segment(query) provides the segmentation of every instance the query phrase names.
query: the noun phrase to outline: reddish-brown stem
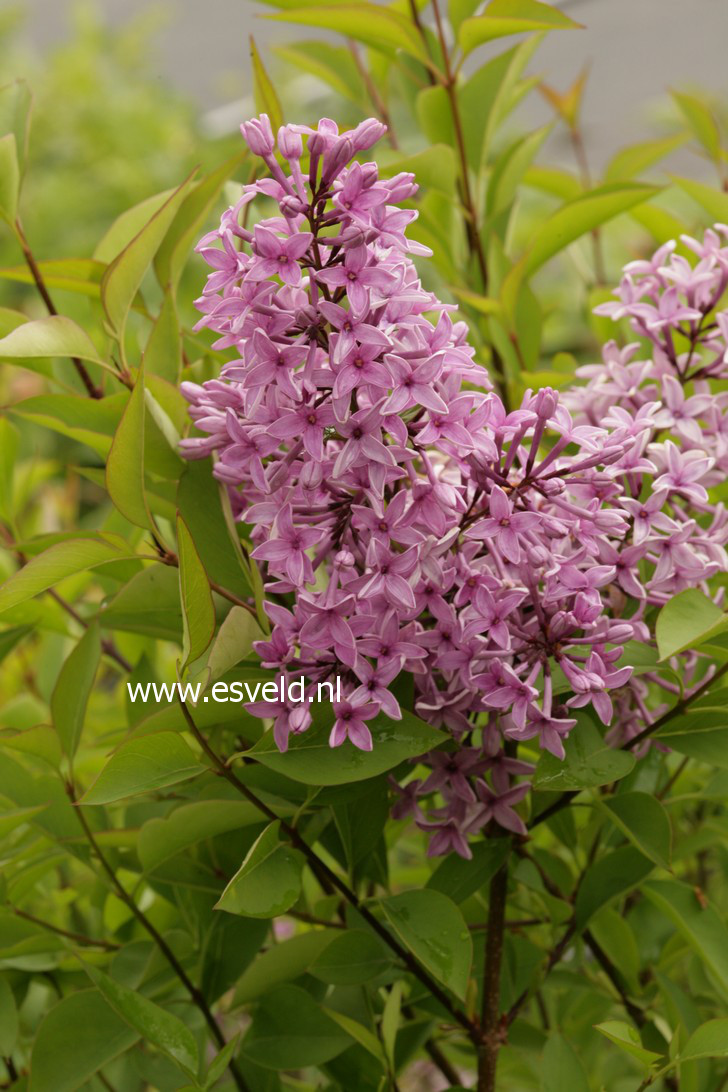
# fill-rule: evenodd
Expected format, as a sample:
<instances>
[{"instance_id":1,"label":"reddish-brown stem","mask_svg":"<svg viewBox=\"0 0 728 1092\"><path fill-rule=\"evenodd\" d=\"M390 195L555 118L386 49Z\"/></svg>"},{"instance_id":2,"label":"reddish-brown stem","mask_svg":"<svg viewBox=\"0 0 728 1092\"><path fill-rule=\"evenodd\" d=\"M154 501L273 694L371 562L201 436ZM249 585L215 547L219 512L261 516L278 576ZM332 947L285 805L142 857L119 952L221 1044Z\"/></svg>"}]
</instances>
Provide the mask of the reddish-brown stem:
<instances>
[{"instance_id":1,"label":"reddish-brown stem","mask_svg":"<svg viewBox=\"0 0 728 1092\"><path fill-rule=\"evenodd\" d=\"M478 1054L478 1092L494 1092L496 1085L496 1077L498 1054L505 1039L506 1025L500 1011L500 982L504 937L506 900L508 880L507 864L503 864L491 881L489 891L489 905L481 1011L481 1038Z\"/></svg>"}]
</instances>

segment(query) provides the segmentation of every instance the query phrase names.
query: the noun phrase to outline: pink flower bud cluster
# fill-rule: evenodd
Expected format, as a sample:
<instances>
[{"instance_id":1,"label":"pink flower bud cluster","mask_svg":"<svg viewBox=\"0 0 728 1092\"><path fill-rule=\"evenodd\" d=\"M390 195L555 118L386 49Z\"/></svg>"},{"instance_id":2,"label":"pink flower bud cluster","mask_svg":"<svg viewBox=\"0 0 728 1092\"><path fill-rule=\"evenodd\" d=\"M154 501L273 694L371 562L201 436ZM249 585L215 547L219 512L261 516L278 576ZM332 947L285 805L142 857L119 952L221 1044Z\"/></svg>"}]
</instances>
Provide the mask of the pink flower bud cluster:
<instances>
[{"instance_id":1,"label":"pink flower bud cluster","mask_svg":"<svg viewBox=\"0 0 728 1092\"><path fill-rule=\"evenodd\" d=\"M602 415L587 417L579 398L576 422L556 390L527 391L519 407L509 412L493 389L451 308L423 289L410 255L427 253L404 234L418 213L399 206L417 191L411 174L382 179L375 163L355 159L381 136L384 127L372 119L343 134L326 118L315 128L283 126L275 141L266 115L241 127L252 151L263 159L271 176L243 188L242 197L198 247L212 271L197 305L219 348L235 353L215 381L182 384L199 435L182 442L188 459L215 454L215 475L229 486L235 512L252 528L253 557L264 571L271 636L255 646L264 665L316 684L338 675L343 682L329 744L376 745L376 715L400 720L401 675L414 679L414 707L419 717L451 733L452 745L421 760L431 773L401 788L395 814L410 814L431 836L430 853L469 853L468 837L494 822L520 834L526 830L515 807L528 791L532 766L511 756L517 741L533 740L556 756L584 706L607 726L613 719L612 692L624 693L632 668L617 666L625 641L650 637L642 613L626 609L627 598L644 601L636 527L671 543L655 561L653 599L706 575L685 558L697 549L689 516L661 514L668 495L705 503L696 482L708 469L664 440L659 454L644 453L658 412L614 400ZM311 726L310 706L254 703L252 713L273 719L277 746ZM650 493L633 487L647 474L660 498L658 513ZM258 198L264 217L246 227L252 199ZM422 811L424 799L442 804Z\"/></svg>"}]
</instances>

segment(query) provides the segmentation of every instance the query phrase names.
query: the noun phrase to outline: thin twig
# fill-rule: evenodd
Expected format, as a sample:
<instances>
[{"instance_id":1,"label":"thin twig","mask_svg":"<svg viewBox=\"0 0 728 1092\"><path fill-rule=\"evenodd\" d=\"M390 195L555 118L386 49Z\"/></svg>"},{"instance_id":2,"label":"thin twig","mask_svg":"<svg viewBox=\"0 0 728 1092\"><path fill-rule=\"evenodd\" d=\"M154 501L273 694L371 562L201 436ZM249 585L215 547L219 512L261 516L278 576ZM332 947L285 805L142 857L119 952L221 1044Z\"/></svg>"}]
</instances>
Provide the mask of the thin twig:
<instances>
[{"instance_id":1,"label":"thin twig","mask_svg":"<svg viewBox=\"0 0 728 1092\"><path fill-rule=\"evenodd\" d=\"M32 252L20 220L16 218L15 225L16 235L33 280L49 314L54 317L59 314L51 297L41 271ZM89 396L96 400L104 398L102 390L94 384L88 371L84 364L78 357L72 356L71 360Z\"/></svg>"},{"instance_id":2,"label":"thin twig","mask_svg":"<svg viewBox=\"0 0 728 1092\"><path fill-rule=\"evenodd\" d=\"M110 951L118 949L122 946L114 942L101 939L95 939L82 934L67 930L39 918L20 908L10 905L10 910L18 917L53 933L85 946L102 948Z\"/></svg>"},{"instance_id":3,"label":"thin twig","mask_svg":"<svg viewBox=\"0 0 728 1092\"><path fill-rule=\"evenodd\" d=\"M501 1018L500 1005L500 977L504 937L505 913L508 879L508 863L504 863L491 881L489 891L488 929L486 938L484 975L482 989L481 1028L481 1040L478 1053L478 1092L494 1092L496 1085L496 1071L499 1051L505 1040L506 1024Z\"/></svg>"}]
</instances>

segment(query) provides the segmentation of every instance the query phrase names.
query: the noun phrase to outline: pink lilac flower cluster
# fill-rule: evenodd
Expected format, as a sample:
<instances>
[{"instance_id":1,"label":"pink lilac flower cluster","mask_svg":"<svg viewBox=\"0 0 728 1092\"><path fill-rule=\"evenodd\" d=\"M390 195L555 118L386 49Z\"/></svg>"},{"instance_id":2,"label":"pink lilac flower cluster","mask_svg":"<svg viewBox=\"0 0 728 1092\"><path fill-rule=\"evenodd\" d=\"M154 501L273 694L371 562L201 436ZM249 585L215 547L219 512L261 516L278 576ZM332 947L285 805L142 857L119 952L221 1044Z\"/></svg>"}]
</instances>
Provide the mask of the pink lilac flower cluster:
<instances>
[{"instance_id":1,"label":"pink lilac flower cluster","mask_svg":"<svg viewBox=\"0 0 728 1092\"><path fill-rule=\"evenodd\" d=\"M370 119L347 133L325 118L316 128L287 125L275 137L265 115L240 127L253 153L262 158L270 176L244 187L241 198L197 247L213 270L197 305L219 348L235 352L216 380L182 386L200 434L182 442L188 459L215 455L215 475L229 487L235 513L251 527L252 555L264 571L271 635L255 645L264 665L316 685L337 675L342 681L329 744L375 747L379 716L400 720L401 677L414 679L414 710L422 719L449 732L452 743L418 760L430 773L401 787L394 814L411 816L430 836L430 853L470 853L468 838L492 823L525 834L516 806L527 794L533 766L513 756L518 741L533 740L558 757L584 706L607 726L613 720L612 692L623 705L631 668L617 666L625 641L650 637L643 616L624 609L628 597L645 598L639 567L645 555L655 564L651 602L705 576L712 566L690 516L661 514L668 496L704 504L697 478L710 470L664 440L659 452L646 454L645 440L672 426L648 401L627 407L618 392L602 418L571 413L555 390L527 391L519 408L508 410L473 357L465 324L421 284L410 255L427 253L404 234L418 213L400 206L417 191L411 174L382 179L375 163L356 160L384 133L383 125ZM251 704L253 714L273 719L275 740L284 751L290 736L310 729L310 706L306 703ZM659 498L660 512L638 484L649 477ZM258 197L264 216L248 227L249 203Z\"/></svg>"},{"instance_id":2,"label":"pink lilac flower cluster","mask_svg":"<svg viewBox=\"0 0 728 1092\"><path fill-rule=\"evenodd\" d=\"M723 504L710 501L708 489L725 482L728 471L728 392L712 389L711 381L728 379L728 310L718 309L728 284L728 227L719 224L705 233L702 241L682 236L683 254L678 253L675 240L664 245L649 259L628 264L614 302L603 303L595 311L617 320L626 319L640 340L621 349L612 341L604 347L602 363L579 368L576 375L587 382L566 392L564 399L578 422L630 427L640 440L613 468L622 472L622 508L630 519L630 533L619 546L604 553L601 559L617 565L619 587L632 602L632 619L645 617L650 607L665 605L679 591L696 586L711 595L707 580L727 569L728 515ZM632 678L619 696L618 711L608 738L615 742L631 739L660 716L666 707L650 691L651 684L669 697L680 693L678 685L654 673ZM703 672L703 659L693 653L681 657L680 670L684 687Z\"/></svg>"}]
</instances>

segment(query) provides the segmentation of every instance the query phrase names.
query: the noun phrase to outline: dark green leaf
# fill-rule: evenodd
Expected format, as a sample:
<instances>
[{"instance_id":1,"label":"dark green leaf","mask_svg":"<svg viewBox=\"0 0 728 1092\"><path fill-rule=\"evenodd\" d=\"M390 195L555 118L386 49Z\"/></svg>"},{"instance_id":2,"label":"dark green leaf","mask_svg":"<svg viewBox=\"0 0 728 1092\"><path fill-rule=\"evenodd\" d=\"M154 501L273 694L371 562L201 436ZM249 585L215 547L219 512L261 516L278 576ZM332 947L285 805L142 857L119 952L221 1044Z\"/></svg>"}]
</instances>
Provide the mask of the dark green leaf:
<instances>
[{"instance_id":1,"label":"dark green leaf","mask_svg":"<svg viewBox=\"0 0 728 1092\"><path fill-rule=\"evenodd\" d=\"M715 981L724 1000L728 998L728 929L714 908L699 901L694 889L686 884L675 881L650 881L642 887L642 892L662 913L666 915L703 962L709 977Z\"/></svg>"},{"instance_id":2,"label":"dark green leaf","mask_svg":"<svg viewBox=\"0 0 728 1092\"><path fill-rule=\"evenodd\" d=\"M254 1016L252 1026L241 1047L242 1054L263 1067L278 1070L296 1069L312 1065L319 1065L335 1057L352 1044L353 1040L330 1017L325 1014L307 991L292 985L284 985L270 991L262 1000Z\"/></svg>"},{"instance_id":3,"label":"dark green leaf","mask_svg":"<svg viewBox=\"0 0 728 1092\"><path fill-rule=\"evenodd\" d=\"M585 926L593 914L616 898L624 894L642 882L654 867L654 863L631 845L609 852L587 868L577 893L576 904L576 922L581 929Z\"/></svg>"},{"instance_id":4,"label":"dark green leaf","mask_svg":"<svg viewBox=\"0 0 728 1092\"><path fill-rule=\"evenodd\" d=\"M659 612L656 624L656 636L660 658L664 660L686 649L694 648L710 637L728 628L728 620L720 607L696 588L689 588L672 597Z\"/></svg>"},{"instance_id":5,"label":"dark green leaf","mask_svg":"<svg viewBox=\"0 0 728 1092\"><path fill-rule=\"evenodd\" d=\"M245 916L268 918L282 914L292 906L300 896L303 859L299 852L280 840L280 822L270 824L262 833L251 848L237 873L229 882L217 904L217 908Z\"/></svg>"},{"instance_id":6,"label":"dark green leaf","mask_svg":"<svg viewBox=\"0 0 728 1092\"><path fill-rule=\"evenodd\" d=\"M144 485L145 413L145 396L143 372L140 367L135 385L115 433L106 464L106 484L108 492L117 509L132 523L143 528L155 529L146 501Z\"/></svg>"},{"instance_id":7,"label":"dark green leaf","mask_svg":"<svg viewBox=\"0 0 728 1092\"><path fill-rule=\"evenodd\" d=\"M600 786L620 779L628 774L634 766L636 760L629 752L616 750L605 744L597 729L587 717L580 716L576 725L565 742L565 759L560 760L548 752L543 752L538 763L534 779L534 787L541 790L554 791L568 791Z\"/></svg>"},{"instance_id":8,"label":"dark green leaf","mask_svg":"<svg viewBox=\"0 0 728 1092\"><path fill-rule=\"evenodd\" d=\"M640 851L658 866L669 870L670 864L672 837L670 823L667 812L660 802L652 795L642 792L628 792L605 798L601 801L603 807L615 824Z\"/></svg>"},{"instance_id":9,"label":"dark green leaf","mask_svg":"<svg viewBox=\"0 0 728 1092\"><path fill-rule=\"evenodd\" d=\"M182 518L178 516L177 527L180 593L183 617L183 668L200 657L208 647L215 632L215 611L207 575L188 529Z\"/></svg>"},{"instance_id":10,"label":"dark green leaf","mask_svg":"<svg viewBox=\"0 0 728 1092\"><path fill-rule=\"evenodd\" d=\"M466 923L457 905L441 892L429 889L412 891L380 899L379 904L399 937L429 971L459 997L464 1000L472 963L472 939Z\"/></svg>"},{"instance_id":11,"label":"dark green leaf","mask_svg":"<svg viewBox=\"0 0 728 1092\"><path fill-rule=\"evenodd\" d=\"M62 667L51 698L51 710L54 726L64 752L69 759L73 759L81 737L87 706L101 655L101 646L97 624L93 623L88 628Z\"/></svg>"},{"instance_id":12,"label":"dark green leaf","mask_svg":"<svg viewBox=\"0 0 728 1092\"><path fill-rule=\"evenodd\" d=\"M159 732L134 738L121 745L108 761L94 783L81 799L83 805L96 805L105 804L131 796L168 787L196 776L205 770L181 736L173 732Z\"/></svg>"}]
</instances>

